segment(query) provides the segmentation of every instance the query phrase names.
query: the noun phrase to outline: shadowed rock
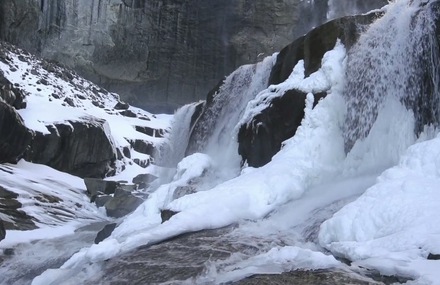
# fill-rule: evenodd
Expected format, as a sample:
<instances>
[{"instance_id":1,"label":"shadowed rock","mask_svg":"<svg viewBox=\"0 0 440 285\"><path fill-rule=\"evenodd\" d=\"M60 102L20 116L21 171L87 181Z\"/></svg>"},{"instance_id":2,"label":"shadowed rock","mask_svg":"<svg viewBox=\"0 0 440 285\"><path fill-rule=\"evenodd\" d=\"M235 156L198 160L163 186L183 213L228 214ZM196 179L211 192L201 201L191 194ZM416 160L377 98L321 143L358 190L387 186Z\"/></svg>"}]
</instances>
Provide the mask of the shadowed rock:
<instances>
[{"instance_id":1,"label":"shadowed rock","mask_svg":"<svg viewBox=\"0 0 440 285\"><path fill-rule=\"evenodd\" d=\"M109 237L116 227L117 225L116 223L112 223L107 225L100 231L99 231L94 241L95 244L97 244L104 240L108 237Z\"/></svg>"},{"instance_id":2,"label":"shadowed rock","mask_svg":"<svg viewBox=\"0 0 440 285\"><path fill-rule=\"evenodd\" d=\"M47 165L61 171L66 172L81 177L91 177L102 178L110 174L113 169L113 164L116 158L113 147L104 129L105 121L90 117L90 121L69 121L63 124L47 125L50 134L45 134L37 132L31 144L31 148L25 155L26 160Z\"/></svg>"},{"instance_id":3,"label":"shadowed rock","mask_svg":"<svg viewBox=\"0 0 440 285\"><path fill-rule=\"evenodd\" d=\"M22 158L30 143L32 138L33 133L29 129L25 127L24 122L14 108L3 101L0 100L0 163L10 162L11 163L15 163L21 158Z\"/></svg>"}]
</instances>

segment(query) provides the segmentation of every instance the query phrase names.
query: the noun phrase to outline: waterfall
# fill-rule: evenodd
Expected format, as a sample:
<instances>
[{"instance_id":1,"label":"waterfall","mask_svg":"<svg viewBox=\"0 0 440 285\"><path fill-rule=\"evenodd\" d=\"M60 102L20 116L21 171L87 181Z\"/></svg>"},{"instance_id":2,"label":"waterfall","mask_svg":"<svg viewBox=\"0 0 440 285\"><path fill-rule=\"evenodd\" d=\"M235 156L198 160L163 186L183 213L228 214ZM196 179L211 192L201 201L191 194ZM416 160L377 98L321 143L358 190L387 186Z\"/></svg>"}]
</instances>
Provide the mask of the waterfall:
<instances>
[{"instance_id":1,"label":"waterfall","mask_svg":"<svg viewBox=\"0 0 440 285\"><path fill-rule=\"evenodd\" d=\"M156 160L156 164L161 166L168 167L176 167L177 163L183 159L185 154L185 151L187 147L190 133L191 124L191 120L196 108L197 103L185 105L178 109L174 115L171 126L171 130L166 143L162 145L157 156Z\"/></svg>"},{"instance_id":2,"label":"waterfall","mask_svg":"<svg viewBox=\"0 0 440 285\"><path fill-rule=\"evenodd\" d=\"M383 108L389 98L396 99L414 112L416 123L416 132L420 132L425 124L437 124L439 120L439 94L438 90L439 76L438 44L435 35L435 2L416 1L398 1L389 5L387 13L370 26L368 30L362 34L358 42L349 52L346 75L347 85L344 94L347 104L347 116L344 128L346 151L350 150L358 139L362 139L366 137L377 118L379 110Z\"/></svg>"},{"instance_id":3,"label":"waterfall","mask_svg":"<svg viewBox=\"0 0 440 285\"><path fill-rule=\"evenodd\" d=\"M241 158L238 154L238 145L235 127L242 115L248 102L256 96L261 91L267 87L269 75L276 59L276 53L275 55L266 58L258 64L242 66L226 78L223 83L213 97L212 102L207 103L208 106L197 122L192 132L188 149L188 153L200 152L208 154L221 168L238 169L240 165Z\"/></svg>"}]
</instances>

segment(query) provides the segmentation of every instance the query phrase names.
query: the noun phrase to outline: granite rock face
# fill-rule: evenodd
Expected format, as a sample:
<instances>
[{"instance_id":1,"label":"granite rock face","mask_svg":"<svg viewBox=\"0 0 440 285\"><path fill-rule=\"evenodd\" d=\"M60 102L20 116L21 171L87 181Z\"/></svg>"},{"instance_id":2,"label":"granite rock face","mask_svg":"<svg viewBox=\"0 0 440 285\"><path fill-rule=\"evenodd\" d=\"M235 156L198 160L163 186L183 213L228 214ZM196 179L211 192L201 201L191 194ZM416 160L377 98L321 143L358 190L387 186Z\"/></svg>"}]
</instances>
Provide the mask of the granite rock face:
<instances>
[{"instance_id":1,"label":"granite rock face","mask_svg":"<svg viewBox=\"0 0 440 285\"><path fill-rule=\"evenodd\" d=\"M32 139L33 133L24 124L22 119L13 107L9 105L0 98L0 163L10 162L11 163L16 163L21 158L22 158Z\"/></svg>"},{"instance_id":2,"label":"granite rock face","mask_svg":"<svg viewBox=\"0 0 440 285\"><path fill-rule=\"evenodd\" d=\"M113 164L116 159L115 151L104 129L104 122L97 119L86 121L71 121L64 123L47 126L51 134L44 134L37 132L30 145L30 149L25 153L25 159L31 162L39 163L47 165L61 171L66 172L81 177L91 177L102 178L111 174Z\"/></svg>"},{"instance_id":3,"label":"granite rock face","mask_svg":"<svg viewBox=\"0 0 440 285\"><path fill-rule=\"evenodd\" d=\"M249 166L256 167L262 166L269 162L280 149L283 141L294 136L304 116L306 94L298 90L292 89L287 91L280 97L273 99L267 107L253 117L249 124L241 125L238 135L239 147L238 151L242 158L243 162L247 162ZM378 12L359 16L353 16L336 19L318 27L293 42L282 50L277 57L277 60L270 74L269 85L279 84L287 80L298 60L304 60L305 76L308 76L320 68L323 55L334 47L339 38L348 50L357 40L361 31L382 14ZM315 106L320 99L326 96L326 92L315 94Z\"/></svg>"},{"instance_id":4,"label":"granite rock face","mask_svg":"<svg viewBox=\"0 0 440 285\"><path fill-rule=\"evenodd\" d=\"M119 93L131 104L157 111L169 111L178 105L202 99L218 81L242 64L255 62L277 51L313 26L324 22L327 18L327 13L332 9L331 0L319 0L311 1L289 0L266 1L226 0L199 1L185 0L111 0L107 1L93 0L1 0L0 5L0 38L25 48L31 52L73 68L82 75L108 89ZM350 0L350 2L363 2L359 0ZM374 0L382 3L387 1Z\"/></svg>"}]
</instances>

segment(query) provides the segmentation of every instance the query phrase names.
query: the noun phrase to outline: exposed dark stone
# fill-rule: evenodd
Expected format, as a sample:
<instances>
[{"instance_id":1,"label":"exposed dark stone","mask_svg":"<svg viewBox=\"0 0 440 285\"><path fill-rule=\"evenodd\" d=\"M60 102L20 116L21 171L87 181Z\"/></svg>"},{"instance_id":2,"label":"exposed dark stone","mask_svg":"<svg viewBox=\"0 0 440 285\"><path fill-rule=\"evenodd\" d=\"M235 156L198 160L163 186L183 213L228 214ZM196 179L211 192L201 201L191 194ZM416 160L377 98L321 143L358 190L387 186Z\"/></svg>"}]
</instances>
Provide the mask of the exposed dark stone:
<instances>
[{"instance_id":1,"label":"exposed dark stone","mask_svg":"<svg viewBox=\"0 0 440 285\"><path fill-rule=\"evenodd\" d=\"M320 68L323 55L328 51L334 48L337 39L340 39L348 49L356 42L360 34L366 27L383 14L379 12L364 15L345 17L334 20L320 26L314 29L305 35L299 38L281 50L279 54L275 65L272 70L269 81L269 85L274 84L278 84L286 80L299 60L304 60L305 76L308 76Z\"/></svg>"},{"instance_id":2,"label":"exposed dark stone","mask_svg":"<svg viewBox=\"0 0 440 285\"><path fill-rule=\"evenodd\" d=\"M93 197L94 196L100 194L114 194L118 186L120 186L120 183L114 181L110 181L94 178L86 178L85 177L84 182L86 186L88 194Z\"/></svg>"},{"instance_id":3,"label":"exposed dark stone","mask_svg":"<svg viewBox=\"0 0 440 285\"><path fill-rule=\"evenodd\" d=\"M296 90L289 90L283 96L274 98L269 106L254 117L249 125L242 125L239 130L238 137L239 147L238 152L242 157L243 161L247 161L248 165L254 167L259 167L269 162L273 156L280 150L282 142L294 135L304 116L306 94ZM326 94L315 94L315 104Z\"/></svg>"},{"instance_id":4,"label":"exposed dark stone","mask_svg":"<svg viewBox=\"0 0 440 285\"><path fill-rule=\"evenodd\" d=\"M15 252L14 248L6 248L3 250L3 254L7 256L11 256L15 254Z\"/></svg>"},{"instance_id":5,"label":"exposed dark stone","mask_svg":"<svg viewBox=\"0 0 440 285\"><path fill-rule=\"evenodd\" d=\"M150 163L150 160L146 159L144 159L134 158L133 161L135 163L141 167L144 168L148 167Z\"/></svg>"},{"instance_id":6,"label":"exposed dark stone","mask_svg":"<svg viewBox=\"0 0 440 285\"><path fill-rule=\"evenodd\" d=\"M142 204L143 200L130 194L126 195L124 195L119 197L115 197L108 201L105 205L107 215L113 217L117 218L122 217L132 212L141 204Z\"/></svg>"},{"instance_id":7,"label":"exposed dark stone","mask_svg":"<svg viewBox=\"0 0 440 285\"><path fill-rule=\"evenodd\" d=\"M130 158L131 158L131 154L130 149L129 147L124 147L123 149L123 153L125 157Z\"/></svg>"},{"instance_id":8,"label":"exposed dark stone","mask_svg":"<svg viewBox=\"0 0 440 285\"><path fill-rule=\"evenodd\" d=\"M4 239L6 236L6 230L3 224L2 220L0 220L0 241Z\"/></svg>"},{"instance_id":9,"label":"exposed dark stone","mask_svg":"<svg viewBox=\"0 0 440 285\"><path fill-rule=\"evenodd\" d=\"M12 106L16 109L22 109L26 107L25 96L22 91L18 88L14 87L10 81L6 78L4 76L3 71L0 70L0 100L2 99L8 104ZM0 52L0 56L2 54L1 50Z\"/></svg>"},{"instance_id":10,"label":"exposed dark stone","mask_svg":"<svg viewBox=\"0 0 440 285\"><path fill-rule=\"evenodd\" d=\"M94 200L94 204L95 203L97 207L103 207L111 198L112 200L112 197L108 195L99 195L101 196L97 196Z\"/></svg>"},{"instance_id":11,"label":"exposed dark stone","mask_svg":"<svg viewBox=\"0 0 440 285\"><path fill-rule=\"evenodd\" d=\"M67 98L64 99L64 103L65 101L69 106L74 107L75 107L75 104L72 98L67 97Z\"/></svg>"},{"instance_id":12,"label":"exposed dark stone","mask_svg":"<svg viewBox=\"0 0 440 285\"><path fill-rule=\"evenodd\" d=\"M103 229L99 231L94 241L95 244L97 244L104 240L108 237L109 237L116 227L117 225L116 223L112 223L107 225L103 227Z\"/></svg>"},{"instance_id":13,"label":"exposed dark stone","mask_svg":"<svg viewBox=\"0 0 440 285\"><path fill-rule=\"evenodd\" d=\"M119 113L124 116L134 118L138 116L133 112L134 111L129 110L124 110L121 112Z\"/></svg>"},{"instance_id":14,"label":"exposed dark stone","mask_svg":"<svg viewBox=\"0 0 440 285\"><path fill-rule=\"evenodd\" d=\"M37 228L33 221L34 219L21 210L22 205L17 199L19 195L0 186L0 212L7 216L13 222L3 221L3 225L6 229L21 230L31 230Z\"/></svg>"},{"instance_id":15,"label":"exposed dark stone","mask_svg":"<svg viewBox=\"0 0 440 285\"><path fill-rule=\"evenodd\" d=\"M193 114L191 118L190 127L190 129L192 129L196 122L203 112L206 102L202 101L201 102L197 104ZM221 80L219 84L220 87L223 82L223 80ZM208 93L208 97L209 99L209 95Z\"/></svg>"},{"instance_id":16,"label":"exposed dark stone","mask_svg":"<svg viewBox=\"0 0 440 285\"><path fill-rule=\"evenodd\" d=\"M111 143L104 130L104 121L96 119L92 119L88 122L78 121L70 121L65 124L58 124L47 127L51 134L43 134L37 132L31 144L31 148L26 152L25 157L28 161L44 164L52 167L58 170L82 177L97 177L102 178L109 174L112 169L116 156Z\"/></svg>"},{"instance_id":17,"label":"exposed dark stone","mask_svg":"<svg viewBox=\"0 0 440 285\"><path fill-rule=\"evenodd\" d=\"M15 163L21 158L22 158L30 143L32 139L33 134L30 130L26 128L23 121L15 109L6 103L0 100L0 163L10 162L11 163Z\"/></svg>"},{"instance_id":18,"label":"exposed dark stone","mask_svg":"<svg viewBox=\"0 0 440 285\"><path fill-rule=\"evenodd\" d=\"M155 176L151 174L146 173L148 174L140 174L135 177L132 179L132 183L137 184L146 183L144 184L149 184L158 178L158 177Z\"/></svg>"},{"instance_id":19,"label":"exposed dark stone","mask_svg":"<svg viewBox=\"0 0 440 285\"><path fill-rule=\"evenodd\" d=\"M117 110L126 110L131 106L127 103L123 102L120 101L113 107Z\"/></svg>"},{"instance_id":20,"label":"exposed dark stone","mask_svg":"<svg viewBox=\"0 0 440 285\"><path fill-rule=\"evenodd\" d=\"M135 151L145 154L152 155L155 149L154 148L153 144L152 144L149 142L143 140L137 139L135 140L128 140L131 145Z\"/></svg>"},{"instance_id":21,"label":"exposed dark stone","mask_svg":"<svg viewBox=\"0 0 440 285\"><path fill-rule=\"evenodd\" d=\"M114 194L114 197L121 197L131 195L131 192L135 190L136 190L136 185L121 185L117 187Z\"/></svg>"},{"instance_id":22,"label":"exposed dark stone","mask_svg":"<svg viewBox=\"0 0 440 285\"><path fill-rule=\"evenodd\" d=\"M143 126L135 126L136 131L140 132L149 136L152 136L153 137L155 133L155 129L149 127Z\"/></svg>"},{"instance_id":23,"label":"exposed dark stone","mask_svg":"<svg viewBox=\"0 0 440 285\"><path fill-rule=\"evenodd\" d=\"M429 254L427 258L429 260L440 260L440 254L436 254L430 253Z\"/></svg>"},{"instance_id":24,"label":"exposed dark stone","mask_svg":"<svg viewBox=\"0 0 440 285\"><path fill-rule=\"evenodd\" d=\"M179 212L175 212L170 210L161 210L161 215L162 223L163 223L168 220L173 216Z\"/></svg>"}]
</instances>

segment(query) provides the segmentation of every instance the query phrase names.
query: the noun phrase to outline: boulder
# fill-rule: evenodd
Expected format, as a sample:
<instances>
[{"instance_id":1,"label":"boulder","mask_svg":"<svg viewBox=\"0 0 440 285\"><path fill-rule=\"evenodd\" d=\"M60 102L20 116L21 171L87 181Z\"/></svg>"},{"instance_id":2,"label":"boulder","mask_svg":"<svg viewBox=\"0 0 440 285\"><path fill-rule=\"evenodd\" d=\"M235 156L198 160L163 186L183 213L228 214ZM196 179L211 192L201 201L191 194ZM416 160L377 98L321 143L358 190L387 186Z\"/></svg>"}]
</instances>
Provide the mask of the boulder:
<instances>
[{"instance_id":1,"label":"boulder","mask_svg":"<svg viewBox=\"0 0 440 285\"><path fill-rule=\"evenodd\" d=\"M162 223L163 223L168 220L173 216L177 214L179 212L175 212L170 210L163 209L162 211L161 209L161 217Z\"/></svg>"},{"instance_id":2,"label":"boulder","mask_svg":"<svg viewBox=\"0 0 440 285\"><path fill-rule=\"evenodd\" d=\"M273 156L281 149L282 142L294 135L304 116L306 94L296 90L289 90L281 97L274 98L269 106L254 117L250 124L245 124L240 127L238 135L239 146L238 151L241 156L243 161L247 161L248 165L254 167L259 167L264 165L270 161ZM325 93L315 94L315 104L317 104L318 100L326 95Z\"/></svg>"},{"instance_id":3,"label":"boulder","mask_svg":"<svg viewBox=\"0 0 440 285\"><path fill-rule=\"evenodd\" d=\"M10 162L11 163L16 163L24 154L32 140L33 134L24 124L24 122L14 108L3 101L0 101L0 163Z\"/></svg>"},{"instance_id":4,"label":"boulder","mask_svg":"<svg viewBox=\"0 0 440 285\"><path fill-rule=\"evenodd\" d=\"M130 193L126 194L128 195L123 195L118 197L114 197L111 199L104 205L108 216L118 218L122 217L132 212L141 204L142 204L143 200L139 198L134 196Z\"/></svg>"},{"instance_id":5,"label":"boulder","mask_svg":"<svg viewBox=\"0 0 440 285\"><path fill-rule=\"evenodd\" d=\"M94 241L95 244L97 244L104 240L108 237L109 237L116 227L117 225L116 223L112 223L107 225L103 228L103 229L99 231Z\"/></svg>"},{"instance_id":6,"label":"boulder","mask_svg":"<svg viewBox=\"0 0 440 285\"><path fill-rule=\"evenodd\" d=\"M88 194L92 197L101 194L114 194L116 190L120 185L120 183L113 181L109 181L96 178L86 178L85 177L84 182L86 186Z\"/></svg>"},{"instance_id":7,"label":"boulder","mask_svg":"<svg viewBox=\"0 0 440 285\"><path fill-rule=\"evenodd\" d=\"M3 222L4 221L0 220L0 241L4 239L6 236L6 230L3 224Z\"/></svg>"},{"instance_id":8,"label":"boulder","mask_svg":"<svg viewBox=\"0 0 440 285\"><path fill-rule=\"evenodd\" d=\"M153 144L149 142L139 139L132 140L128 139L127 139L130 144L135 151L145 154L152 155L155 149Z\"/></svg>"},{"instance_id":9,"label":"boulder","mask_svg":"<svg viewBox=\"0 0 440 285\"><path fill-rule=\"evenodd\" d=\"M427 258L429 260L440 260L440 254L436 254L430 253L429 254Z\"/></svg>"},{"instance_id":10,"label":"boulder","mask_svg":"<svg viewBox=\"0 0 440 285\"><path fill-rule=\"evenodd\" d=\"M140 188L144 188L152 182L158 178L158 177L148 173L144 174L140 174L133 178L132 183L137 184Z\"/></svg>"},{"instance_id":11,"label":"boulder","mask_svg":"<svg viewBox=\"0 0 440 285\"><path fill-rule=\"evenodd\" d=\"M112 199L112 197L108 195L100 195L95 197L94 202L95 203L97 207L103 207L108 201Z\"/></svg>"},{"instance_id":12,"label":"boulder","mask_svg":"<svg viewBox=\"0 0 440 285\"><path fill-rule=\"evenodd\" d=\"M2 100L16 109L22 109L26 107L25 96L21 90L17 88L16 89L13 85L8 79L4 77L3 71L0 70L0 100ZM1 55L1 50L0 53Z\"/></svg>"},{"instance_id":13,"label":"boulder","mask_svg":"<svg viewBox=\"0 0 440 285\"><path fill-rule=\"evenodd\" d=\"M87 177L102 178L110 174L113 169L116 158L116 153L104 129L105 121L91 117L89 121L69 121L65 123L46 126L51 134L45 134L37 132L31 143L30 148L25 155L26 160L47 165L61 171L66 172L81 177Z\"/></svg>"}]
</instances>

